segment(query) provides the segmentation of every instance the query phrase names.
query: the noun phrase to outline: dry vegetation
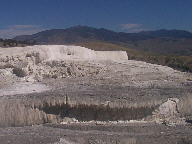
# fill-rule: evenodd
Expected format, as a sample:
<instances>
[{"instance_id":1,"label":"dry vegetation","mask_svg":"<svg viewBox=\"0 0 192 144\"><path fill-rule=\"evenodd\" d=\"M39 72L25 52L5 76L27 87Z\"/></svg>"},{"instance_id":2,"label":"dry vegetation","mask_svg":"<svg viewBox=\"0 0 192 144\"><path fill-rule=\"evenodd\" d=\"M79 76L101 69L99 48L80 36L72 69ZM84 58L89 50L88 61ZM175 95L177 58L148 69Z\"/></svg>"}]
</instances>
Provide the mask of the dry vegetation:
<instances>
[{"instance_id":1,"label":"dry vegetation","mask_svg":"<svg viewBox=\"0 0 192 144\"><path fill-rule=\"evenodd\" d=\"M179 103L179 107L178 107L180 112L184 115L182 116L184 116L188 119L191 119L192 105L191 106L192 100L192 94L191 96L190 94L186 96L181 98L181 102Z\"/></svg>"},{"instance_id":2,"label":"dry vegetation","mask_svg":"<svg viewBox=\"0 0 192 144\"><path fill-rule=\"evenodd\" d=\"M143 61L155 64L158 64L168 66L178 70L188 72L192 72L192 56L188 56L170 55L166 55L147 52L136 50L133 49L126 46L122 44L115 44L103 42L96 41L98 42L93 42L81 43L75 44L78 45L79 45L90 48L90 49L99 50L107 50L111 51L116 50L121 50L126 51L129 57L129 59Z\"/></svg>"},{"instance_id":3,"label":"dry vegetation","mask_svg":"<svg viewBox=\"0 0 192 144\"><path fill-rule=\"evenodd\" d=\"M0 47L6 47L4 48L11 47L17 47L17 46L21 47L29 45L33 45L35 43L31 43L23 41L18 41L10 39L0 39Z\"/></svg>"}]
</instances>

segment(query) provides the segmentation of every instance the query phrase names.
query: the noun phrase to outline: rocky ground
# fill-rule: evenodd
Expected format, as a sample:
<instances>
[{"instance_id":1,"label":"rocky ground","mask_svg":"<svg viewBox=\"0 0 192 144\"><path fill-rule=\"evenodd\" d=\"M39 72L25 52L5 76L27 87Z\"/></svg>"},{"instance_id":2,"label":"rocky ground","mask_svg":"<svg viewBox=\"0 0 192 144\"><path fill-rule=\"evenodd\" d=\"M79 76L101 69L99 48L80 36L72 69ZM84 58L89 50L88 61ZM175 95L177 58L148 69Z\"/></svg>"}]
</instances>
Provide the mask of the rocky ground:
<instances>
[{"instance_id":1,"label":"rocky ground","mask_svg":"<svg viewBox=\"0 0 192 144\"><path fill-rule=\"evenodd\" d=\"M160 125L152 123L148 123L140 124L124 124L112 125L108 124L104 125L89 124L69 124L65 125L51 124L31 126L19 127L14 127L0 128L0 139L2 144L13 144L11 143L18 144L150 144L148 143L155 144L191 144L192 140L192 130L191 126L181 126L169 127L164 125Z\"/></svg>"},{"instance_id":2,"label":"rocky ground","mask_svg":"<svg viewBox=\"0 0 192 144\"><path fill-rule=\"evenodd\" d=\"M110 58L110 53L101 54L82 48L81 54L76 49L80 47L53 46L54 50L50 50L52 46L40 46L38 51L38 45L20 50L19 48L6 49L0 48L0 127L0 141L3 143L51 143L55 144L76 143L121 143L132 144L165 143L182 144L191 142L190 136L192 135L191 127L189 123L192 119L192 94L192 75L189 73L183 73L172 69L168 67L141 62L128 60L124 53L113 53ZM130 120L136 120L140 122L130 122ZM85 55L89 53L89 56Z\"/></svg>"}]
</instances>

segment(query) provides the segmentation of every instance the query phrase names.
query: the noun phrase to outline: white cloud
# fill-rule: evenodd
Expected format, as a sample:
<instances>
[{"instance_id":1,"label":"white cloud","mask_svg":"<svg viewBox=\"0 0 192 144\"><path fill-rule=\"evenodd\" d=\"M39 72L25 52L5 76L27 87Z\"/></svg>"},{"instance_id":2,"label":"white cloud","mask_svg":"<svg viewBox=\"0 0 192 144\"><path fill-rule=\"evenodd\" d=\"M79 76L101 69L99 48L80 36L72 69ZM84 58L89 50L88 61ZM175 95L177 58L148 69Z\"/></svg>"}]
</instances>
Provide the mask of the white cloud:
<instances>
[{"instance_id":1,"label":"white cloud","mask_svg":"<svg viewBox=\"0 0 192 144\"><path fill-rule=\"evenodd\" d=\"M39 32L43 30L46 30L40 26L36 25L12 25L5 28L1 29L0 30L0 38L12 38L19 35L28 35L33 34Z\"/></svg>"},{"instance_id":2,"label":"white cloud","mask_svg":"<svg viewBox=\"0 0 192 144\"><path fill-rule=\"evenodd\" d=\"M131 29L138 28L142 26L141 24L121 24L121 27L124 29Z\"/></svg>"},{"instance_id":3,"label":"white cloud","mask_svg":"<svg viewBox=\"0 0 192 144\"><path fill-rule=\"evenodd\" d=\"M122 24L120 25L122 30L126 31L127 32L135 32L146 31L149 29L143 28L143 25L142 24L138 24L130 23L128 24Z\"/></svg>"}]
</instances>

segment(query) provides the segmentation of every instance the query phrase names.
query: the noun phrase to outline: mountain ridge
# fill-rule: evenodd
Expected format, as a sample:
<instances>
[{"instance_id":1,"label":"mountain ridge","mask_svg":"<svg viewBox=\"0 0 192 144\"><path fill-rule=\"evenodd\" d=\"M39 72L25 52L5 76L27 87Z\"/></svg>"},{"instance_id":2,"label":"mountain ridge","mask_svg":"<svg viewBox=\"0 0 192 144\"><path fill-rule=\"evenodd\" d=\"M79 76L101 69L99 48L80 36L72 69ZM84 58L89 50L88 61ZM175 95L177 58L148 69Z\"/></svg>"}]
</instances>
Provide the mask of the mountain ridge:
<instances>
[{"instance_id":1,"label":"mountain ridge","mask_svg":"<svg viewBox=\"0 0 192 144\"><path fill-rule=\"evenodd\" d=\"M192 33L182 30L168 30L164 29L153 31L146 31L135 33L115 32L107 29L101 28L96 28L84 26L76 26L65 29L53 29L44 31L31 35L18 36L14 38L14 40L25 41L30 42L28 43L45 44L74 44L81 43L98 41L118 44L125 45L133 49L164 54L188 55L192 55Z\"/></svg>"},{"instance_id":2,"label":"mountain ridge","mask_svg":"<svg viewBox=\"0 0 192 144\"><path fill-rule=\"evenodd\" d=\"M52 29L43 31L30 35L25 35L17 36L14 38L12 39L18 40L25 39L25 37L30 38L36 38L39 36L43 36L60 35L65 33L67 34L74 33L85 38L90 38L90 36L94 34L95 38L99 39L101 39L105 36L107 37L104 37L108 40L113 37L113 38L117 38L118 39L116 41L122 41L126 39L126 40L139 39L139 38L142 39L142 37L148 38L163 38L167 37L174 38L192 38L192 33L184 30L179 30L173 29L171 30L163 29L151 31L143 31L135 33L117 32L103 28L97 28L85 26L73 26L75 27L71 27L64 29ZM121 38L120 40L118 38ZM124 36L124 39L122 39L123 38ZM75 39L74 37L73 39ZM99 37L100 35L100 38Z\"/></svg>"}]
</instances>

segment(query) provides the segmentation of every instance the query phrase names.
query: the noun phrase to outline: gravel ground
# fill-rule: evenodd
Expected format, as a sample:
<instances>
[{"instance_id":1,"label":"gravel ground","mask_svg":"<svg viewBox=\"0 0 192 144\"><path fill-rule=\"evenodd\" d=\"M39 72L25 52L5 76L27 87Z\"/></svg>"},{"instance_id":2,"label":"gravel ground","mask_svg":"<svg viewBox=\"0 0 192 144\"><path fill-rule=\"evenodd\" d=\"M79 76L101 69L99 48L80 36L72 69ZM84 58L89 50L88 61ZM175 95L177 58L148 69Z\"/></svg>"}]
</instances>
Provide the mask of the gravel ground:
<instances>
[{"instance_id":1,"label":"gravel ground","mask_svg":"<svg viewBox=\"0 0 192 144\"><path fill-rule=\"evenodd\" d=\"M131 123L133 124L111 125L100 125L92 124L94 125L80 124L56 125L52 124L42 125L37 126L19 127L0 128L0 140L1 144L150 144L148 143L155 144L188 144L192 143L192 126L180 126L170 127L162 125L158 125L153 123L143 124L138 124Z\"/></svg>"},{"instance_id":2,"label":"gravel ground","mask_svg":"<svg viewBox=\"0 0 192 144\"><path fill-rule=\"evenodd\" d=\"M12 85L12 86L0 89L0 96L13 95L23 94L34 93L39 93L41 92L50 90L51 89L47 86L42 84L36 83L31 83L23 82L25 83L21 82L23 83L17 83Z\"/></svg>"}]
</instances>

